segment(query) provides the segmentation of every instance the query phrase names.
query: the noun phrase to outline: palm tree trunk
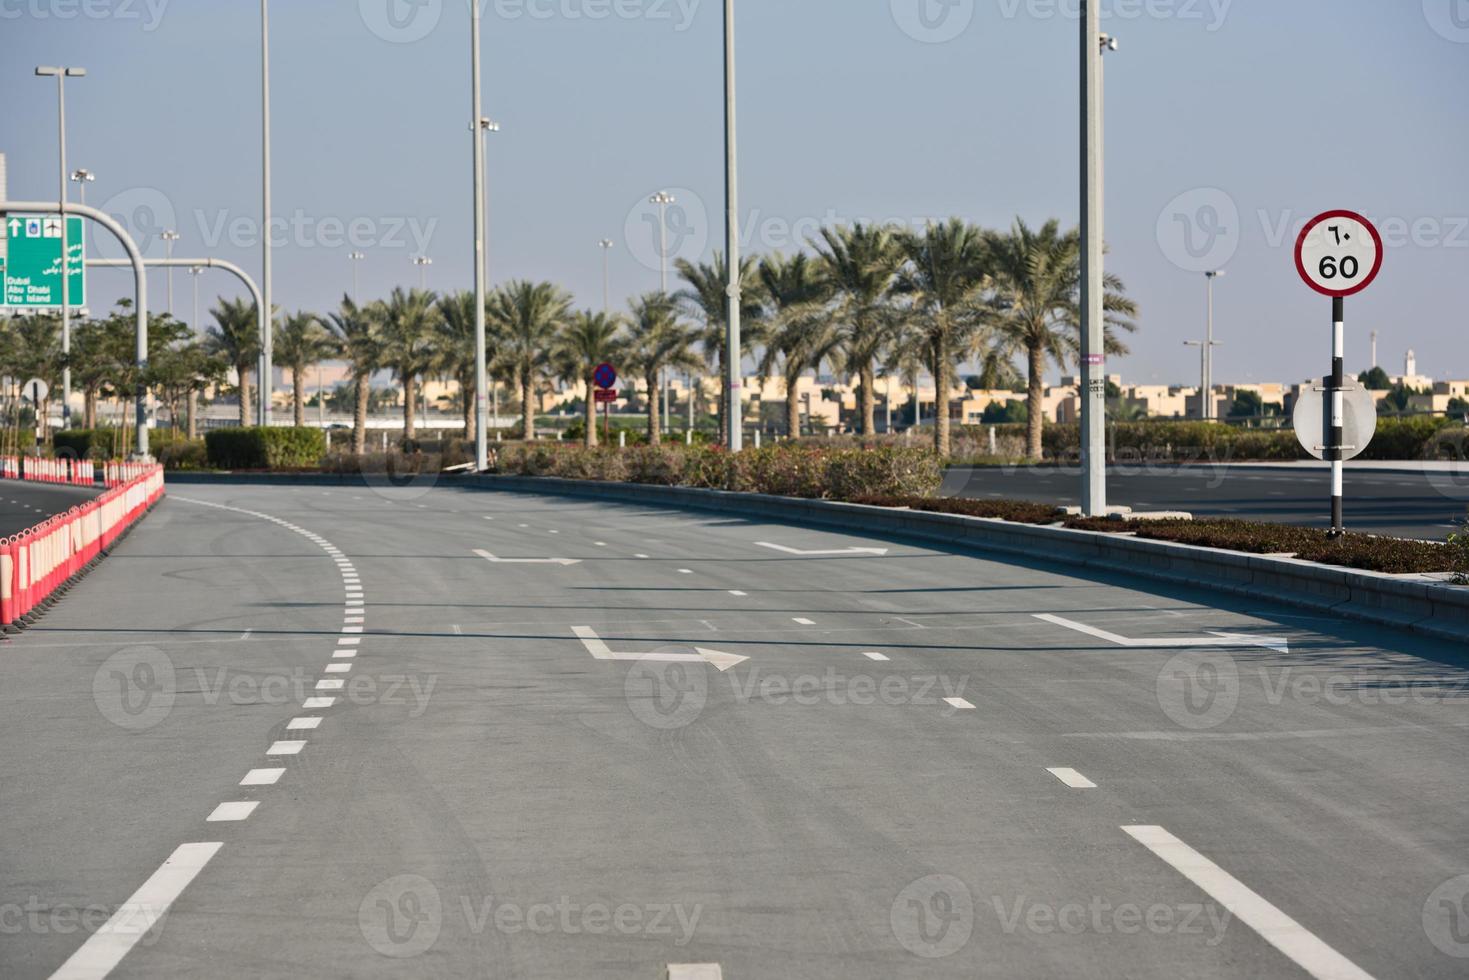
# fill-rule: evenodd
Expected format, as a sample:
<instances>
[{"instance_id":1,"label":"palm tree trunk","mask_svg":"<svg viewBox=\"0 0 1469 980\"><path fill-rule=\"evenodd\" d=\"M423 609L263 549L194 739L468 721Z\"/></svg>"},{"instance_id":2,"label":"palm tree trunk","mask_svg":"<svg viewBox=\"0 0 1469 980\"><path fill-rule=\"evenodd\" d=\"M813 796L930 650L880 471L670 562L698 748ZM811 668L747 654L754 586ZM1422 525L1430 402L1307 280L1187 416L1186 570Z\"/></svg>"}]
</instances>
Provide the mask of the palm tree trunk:
<instances>
[{"instance_id":1,"label":"palm tree trunk","mask_svg":"<svg viewBox=\"0 0 1469 980\"><path fill-rule=\"evenodd\" d=\"M644 379L649 391L649 412L648 435L649 443L652 447L661 445L661 422L659 396L658 371L649 371Z\"/></svg>"},{"instance_id":2,"label":"palm tree trunk","mask_svg":"<svg viewBox=\"0 0 1469 980\"><path fill-rule=\"evenodd\" d=\"M96 428L97 410L97 394L95 390L89 389L84 392L84 425L87 429L91 430Z\"/></svg>"},{"instance_id":3,"label":"palm tree trunk","mask_svg":"<svg viewBox=\"0 0 1469 980\"><path fill-rule=\"evenodd\" d=\"M589 449L596 448L598 444L597 423L597 404L594 398L594 381L589 373L583 378L586 394L584 408L585 431L584 436L584 446Z\"/></svg>"},{"instance_id":4,"label":"palm tree trunk","mask_svg":"<svg viewBox=\"0 0 1469 980\"><path fill-rule=\"evenodd\" d=\"M869 361L860 368L860 382L861 388L860 399L862 419L862 435L867 438L876 436L875 415L875 372L873 364Z\"/></svg>"},{"instance_id":5,"label":"palm tree trunk","mask_svg":"<svg viewBox=\"0 0 1469 980\"><path fill-rule=\"evenodd\" d=\"M787 378L785 396L786 406L786 420L788 437L792 439L799 439L801 434L800 415L799 377L793 378Z\"/></svg>"},{"instance_id":6,"label":"palm tree trunk","mask_svg":"<svg viewBox=\"0 0 1469 980\"><path fill-rule=\"evenodd\" d=\"M521 377L522 415L522 438L527 441L532 441L536 440L535 429L535 407L532 400L533 394L533 383L529 372L524 372Z\"/></svg>"},{"instance_id":7,"label":"palm tree trunk","mask_svg":"<svg viewBox=\"0 0 1469 980\"><path fill-rule=\"evenodd\" d=\"M474 389L472 374L468 382L463 376L459 380L466 442L475 442L477 438L477 393Z\"/></svg>"},{"instance_id":8,"label":"palm tree trunk","mask_svg":"<svg viewBox=\"0 0 1469 980\"><path fill-rule=\"evenodd\" d=\"M239 394L240 398L239 419L241 427L250 427L251 406L249 372L248 366L242 363L236 365L239 381Z\"/></svg>"},{"instance_id":9,"label":"palm tree trunk","mask_svg":"<svg viewBox=\"0 0 1469 980\"><path fill-rule=\"evenodd\" d=\"M404 442L416 439L415 410L415 403L417 392L416 377L411 372L406 374L403 381L404 395Z\"/></svg>"},{"instance_id":10,"label":"palm tree trunk","mask_svg":"<svg viewBox=\"0 0 1469 980\"><path fill-rule=\"evenodd\" d=\"M935 448L941 457L946 458L952 453L949 387L949 374L950 368L947 336L941 328L932 345L933 361L930 369L936 381Z\"/></svg>"},{"instance_id":11,"label":"palm tree trunk","mask_svg":"<svg viewBox=\"0 0 1469 980\"><path fill-rule=\"evenodd\" d=\"M370 381L368 375L362 374L355 379L354 427L353 436L353 454L360 457L366 453L366 425L370 401Z\"/></svg>"},{"instance_id":12,"label":"palm tree trunk","mask_svg":"<svg viewBox=\"0 0 1469 980\"><path fill-rule=\"evenodd\" d=\"M304 428L305 421L304 368L297 366L292 369L293 383L293 405L294 425L298 428Z\"/></svg>"},{"instance_id":13,"label":"palm tree trunk","mask_svg":"<svg viewBox=\"0 0 1469 980\"><path fill-rule=\"evenodd\" d=\"M191 441L198 437L197 419L198 401L198 391L191 387L187 393L186 404L187 421L186 436Z\"/></svg>"},{"instance_id":14,"label":"palm tree trunk","mask_svg":"<svg viewBox=\"0 0 1469 980\"><path fill-rule=\"evenodd\" d=\"M1028 348L1029 375L1028 382L1028 410L1027 451L1028 459L1039 462L1043 455L1042 435L1043 431L1043 392L1045 357L1045 352L1037 343Z\"/></svg>"}]
</instances>

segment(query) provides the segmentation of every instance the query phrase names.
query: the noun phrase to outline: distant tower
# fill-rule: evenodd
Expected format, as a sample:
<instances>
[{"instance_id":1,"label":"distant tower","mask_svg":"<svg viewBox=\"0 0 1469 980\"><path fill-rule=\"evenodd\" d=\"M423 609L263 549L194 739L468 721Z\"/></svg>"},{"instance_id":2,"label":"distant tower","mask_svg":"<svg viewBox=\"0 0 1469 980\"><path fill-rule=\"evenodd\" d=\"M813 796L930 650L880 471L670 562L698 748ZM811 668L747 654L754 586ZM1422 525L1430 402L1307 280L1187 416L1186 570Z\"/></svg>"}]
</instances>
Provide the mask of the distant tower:
<instances>
[{"instance_id":1,"label":"distant tower","mask_svg":"<svg viewBox=\"0 0 1469 980\"><path fill-rule=\"evenodd\" d=\"M1411 348L1407 352L1405 360L1405 377L1413 378L1417 376L1416 369L1416 354Z\"/></svg>"},{"instance_id":2,"label":"distant tower","mask_svg":"<svg viewBox=\"0 0 1469 980\"><path fill-rule=\"evenodd\" d=\"M1371 362L1370 367L1375 368L1378 366L1378 332L1374 330L1370 333L1371 343Z\"/></svg>"}]
</instances>

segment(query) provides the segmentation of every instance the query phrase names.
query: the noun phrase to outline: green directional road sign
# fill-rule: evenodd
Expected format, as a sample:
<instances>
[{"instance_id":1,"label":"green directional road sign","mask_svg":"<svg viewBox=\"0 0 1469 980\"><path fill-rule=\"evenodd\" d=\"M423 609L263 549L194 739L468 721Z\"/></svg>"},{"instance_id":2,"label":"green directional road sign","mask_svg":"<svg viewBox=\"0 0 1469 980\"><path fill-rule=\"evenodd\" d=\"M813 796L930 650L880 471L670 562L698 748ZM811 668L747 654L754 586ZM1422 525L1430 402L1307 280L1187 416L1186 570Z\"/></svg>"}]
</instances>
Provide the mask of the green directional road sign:
<instances>
[{"instance_id":1,"label":"green directional road sign","mask_svg":"<svg viewBox=\"0 0 1469 980\"><path fill-rule=\"evenodd\" d=\"M61 223L58 214L7 214L4 218L5 244L4 291L0 306L32 311L61 308ZM67 241L69 254L69 305L78 309L86 306L84 228L83 218L70 215L67 226Z\"/></svg>"}]
</instances>

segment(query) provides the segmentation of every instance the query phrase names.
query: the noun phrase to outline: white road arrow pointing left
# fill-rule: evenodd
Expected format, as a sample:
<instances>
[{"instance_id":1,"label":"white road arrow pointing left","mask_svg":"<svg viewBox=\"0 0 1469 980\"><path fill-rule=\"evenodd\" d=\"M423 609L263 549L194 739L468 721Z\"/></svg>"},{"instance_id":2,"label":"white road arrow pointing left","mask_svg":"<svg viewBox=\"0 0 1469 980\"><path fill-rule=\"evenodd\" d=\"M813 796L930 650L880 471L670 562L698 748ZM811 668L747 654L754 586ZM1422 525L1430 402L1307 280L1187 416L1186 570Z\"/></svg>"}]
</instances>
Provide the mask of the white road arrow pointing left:
<instances>
[{"instance_id":1,"label":"white road arrow pointing left","mask_svg":"<svg viewBox=\"0 0 1469 980\"><path fill-rule=\"evenodd\" d=\"M652 653L619 653L612 651L590 626L573 626L572 630L595 659L615 661L641 661L700 663L707 663L724 672L750 658L703 648L695 647L695 653L656 652Z\"/></svg>"},{"instance_id":2,"label":"white road arrow pointing left","mask_svg":"<svg viewBox=\"0 0 1469 980\"><path fill-rule=\"evenodd\" d=\"M552 558L519 558L515 559L498 557L487 551L477 548L474 553L493 563L522 564L547 564L565 566L569 566L581 563L580 559Z\"/></svg>"}]
</instances>

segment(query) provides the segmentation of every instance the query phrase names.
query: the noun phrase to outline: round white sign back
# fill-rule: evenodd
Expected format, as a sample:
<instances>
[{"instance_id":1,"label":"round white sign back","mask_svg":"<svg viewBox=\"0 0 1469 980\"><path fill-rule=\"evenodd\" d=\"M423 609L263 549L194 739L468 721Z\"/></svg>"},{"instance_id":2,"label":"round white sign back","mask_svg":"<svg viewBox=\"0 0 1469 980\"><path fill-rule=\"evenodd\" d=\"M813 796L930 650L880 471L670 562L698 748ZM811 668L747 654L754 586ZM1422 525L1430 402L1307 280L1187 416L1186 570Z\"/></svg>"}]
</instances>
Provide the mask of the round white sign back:
<instances>
[{"instance_id":1,"label":"round white sign back","mask_svg":"<svg viewBox=\"0 0 1469 980\"><path fill-rule=\"evenodd\" d=\"M1369 220L1355 212L1340 210L1324 213L1309 221L1299 236L1295 251L1296 265L1303 280L1317 292L1334 297L1350 296L1366 288L1377 276L1383 262L1383 245L1379 233Z\"/></svg>"}]
</instances>

